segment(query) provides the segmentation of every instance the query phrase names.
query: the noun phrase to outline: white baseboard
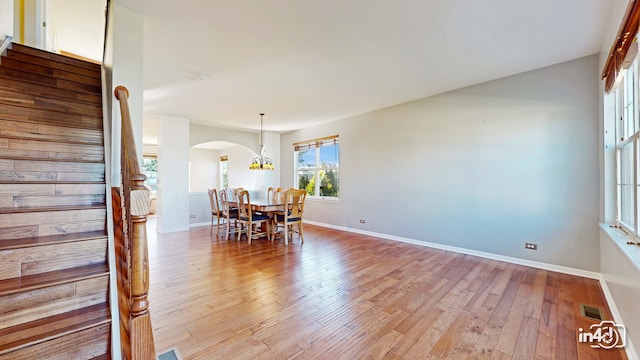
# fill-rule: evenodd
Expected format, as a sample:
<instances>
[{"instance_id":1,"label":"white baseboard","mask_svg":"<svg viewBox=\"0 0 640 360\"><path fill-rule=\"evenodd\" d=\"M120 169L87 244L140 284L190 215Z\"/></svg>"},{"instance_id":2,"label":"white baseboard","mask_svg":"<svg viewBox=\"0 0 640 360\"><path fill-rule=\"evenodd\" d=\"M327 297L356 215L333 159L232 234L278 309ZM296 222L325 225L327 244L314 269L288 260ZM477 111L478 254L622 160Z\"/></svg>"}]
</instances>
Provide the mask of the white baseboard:
<instances>
[{"instance_id":1,"label":"white baseboard","mask_svg":"<svg viewBox=\"0 0 640 360\"><path fill-rule=\"evenodd\" d=\"M424 241L392 235L350 228L312 221L305 220L304 222L309 224L370 236L407 243L422 246L480 257L495 260L551 271L578 276L599 280L601 279L601 273L573 268L513 257L485 252L442 244Z\"/></svg>"},{"instance_id":2,"label":"white baseboard","mask_svg":"<svg viewBox=\"0 0 640 360\"><path fill-rule=\"evenodd\" d=\"M211 223L209 222L203 222L199 223L189 224L189 228L204 226L211 226Z\"/></svg>"},{"instance_id":3,"label":"white baseboard","mask_svg":"<svg viewBox=\"0 0 640 360\"><path fill-rule=\"evenodd\" d=\"M614 322L619 324L623 324L621 315L614 300L614 298L608 287L606 280L602 274L601 275L599 280L606 300L608 304L613 317ZM625 349L627 356L629 360L639 360L638 355L628 335L626 339Z\"/></svg>"}]
</instances>

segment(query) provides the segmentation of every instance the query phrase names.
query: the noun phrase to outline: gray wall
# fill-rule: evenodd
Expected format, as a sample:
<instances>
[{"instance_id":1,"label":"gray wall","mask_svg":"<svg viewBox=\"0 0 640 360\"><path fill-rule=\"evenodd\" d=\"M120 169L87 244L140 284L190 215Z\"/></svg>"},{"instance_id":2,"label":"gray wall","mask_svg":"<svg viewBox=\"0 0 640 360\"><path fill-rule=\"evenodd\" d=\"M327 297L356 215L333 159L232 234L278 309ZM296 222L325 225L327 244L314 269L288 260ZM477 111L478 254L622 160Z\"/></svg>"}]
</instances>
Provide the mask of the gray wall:
<instances>
[{"instance_id":1,"label":"gray wall","mask_svg":"<svg viewBox=\"0 0 640 360\"><path fill-rule=\"evenodd\" d=\"M281 181L284 186L293 186L293 142L339 133L341 150L340 201L336 203L309 200L306 206L306 219L336 225L593 271L599 271L598 190L598 57L584 58L325 124L281 135ZM524 242L538 243L538 251L524 250Z\"/></svg>"}]
</instances>

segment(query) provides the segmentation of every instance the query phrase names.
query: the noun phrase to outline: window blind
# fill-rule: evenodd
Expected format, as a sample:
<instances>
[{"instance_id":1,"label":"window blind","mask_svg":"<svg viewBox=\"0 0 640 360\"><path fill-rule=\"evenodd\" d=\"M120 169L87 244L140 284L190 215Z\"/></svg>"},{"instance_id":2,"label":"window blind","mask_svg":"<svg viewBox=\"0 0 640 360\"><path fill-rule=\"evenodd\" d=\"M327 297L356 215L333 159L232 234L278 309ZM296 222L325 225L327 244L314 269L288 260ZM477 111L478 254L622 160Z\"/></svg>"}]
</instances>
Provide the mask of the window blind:
<instances>
[{"instance_id":1,"label":"window blind","mask_svg":"<svg viewBox=\"0 0 640 360\"><path fill-rule=\"evenodd\" d=\"M293 144L295 151L307 150L308 149L317 148L325 146L334 145L338 143L338 135L330 136L319 138L298 142Z\"/></svg>"},{"instance_id":2,"label":"window blind","mask_svg":"<svg viewBox=\"0 0 640 360\"><path fill-rule=\"evenodd\" d=\"M608 94L614 88L619 74L631 64L638 51L637 38L638 29L640 25L640 0L631 0L628 6L616 37L610 51L602 73L602 79L605 80L605 90Z\"/></svg>"}]
</instances>

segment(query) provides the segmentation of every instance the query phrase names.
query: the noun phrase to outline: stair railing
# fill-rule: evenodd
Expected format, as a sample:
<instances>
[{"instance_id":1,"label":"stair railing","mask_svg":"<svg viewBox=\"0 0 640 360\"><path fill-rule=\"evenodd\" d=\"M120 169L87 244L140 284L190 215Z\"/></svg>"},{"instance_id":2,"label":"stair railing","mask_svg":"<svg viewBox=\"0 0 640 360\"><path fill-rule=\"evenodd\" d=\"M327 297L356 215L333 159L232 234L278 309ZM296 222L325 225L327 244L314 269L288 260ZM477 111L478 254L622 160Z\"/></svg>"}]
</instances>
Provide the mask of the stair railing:
<instances>
[{"instance_id":1,"label":"stair railing","mask_svg":"<svg viewBox=\"0 0 640 360\"><path fill-rule=\"evenodd\" d=\"M121 137L121 172L122 178L121 187L112 187L112 195L114 218L114 236L115 240L121 346L123 359L132 359L137 360L156 359L148 301L149 281L148 251L146 225L150 202L150 192L143 184L146 179L145 175L141 173L135 144L128 103L129 92L124 86L118 86L114 91L116 99L120 102L122 124Z\"/></svg>"},{"instance_id":2,"label":"stair railing","mask_svg":"<svg viewBox=\"0 0 640 360\"><path fill-rule=\"evenodd\" d=\"M0 36L0 54L3 54L5 50L9 47L12 41L12 36L6 35L2 36Z\"/></svg>"}]
</instances>

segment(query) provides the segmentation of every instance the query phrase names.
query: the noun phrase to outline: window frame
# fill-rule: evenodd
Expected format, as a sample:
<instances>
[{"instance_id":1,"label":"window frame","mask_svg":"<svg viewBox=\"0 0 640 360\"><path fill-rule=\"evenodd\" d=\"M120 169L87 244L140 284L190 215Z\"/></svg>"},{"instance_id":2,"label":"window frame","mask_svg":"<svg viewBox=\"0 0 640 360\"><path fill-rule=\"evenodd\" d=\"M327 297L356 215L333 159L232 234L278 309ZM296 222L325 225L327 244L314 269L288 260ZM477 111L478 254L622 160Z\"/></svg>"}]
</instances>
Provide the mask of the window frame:
<instances>
[{"instance_id":1,"label":"window frame","mask_svg":"<svg viewBox=\"0 0 640 360\"><path fill-rule=\"evenodd\" d=\"M158 162L157 164L158 159L157 155L153 154L143 154L142 158L142 162L140 163L141 171L147 178L144 183L146 187L147 185L151 190L151 194L156 194L157 192L158 175L158 171L153 172L145 170L144 163L145 160L155 161L156 163L156 168L158 164ZM147 174L155 174L156 185L156 189L154 189L149 185L147 183L148 181L153 179L153 177L151 177Z\"/></svg>"},{"instance_id":2,"label":"window frame","mask_svg":"<svg viewBox=\"0 0 640 360\"><path fill-rule=\"evenodd\" d=\"M220 156L219 167L219 180L220 186L219 186L221 189L228 188L228 155L223 155L225 156ZM226 183L225 185L225 181L226 179Z\"/></svg>"},{"instance_id":3,"label":"window frame","mask_svg":"<svg viewBox=\"0 0 640 360\"><path fill-rule=\"evenodd\" d=\"M638 59L635 58L623 75L615 91L615 165L616 184L615 189L616 208L615 224L636 238L640 237L640 216L639 212L640 172L640 98L638 94L640 86Z\"/></svg>"},{"instance_id":4,"label":"window frame","mask_svg":"<svg viewBox=\"0 0 640 360\"><path fill-rule=\"evenodd\" d=\"M294 188L299 189L299 177L301 172L307 172L312 171L315 185L314 192L316 195L307 194L308 199L332 201L340 201L340 143L337 135L330 136L298 142L294 143L293 161L294 165L293 178L294 176ZM320 172L326 170L334 170L337 174L336 184L338 188L338 192L337 196L331 196L321 195L321 189ZM324 166L321 160L321 148L330 146L337 146L337 158L336 166ZM306 151L315 149L315 163L313 167L299 168L299 164L298 155L300 151Z\"/></svg>"}]
</instances>

